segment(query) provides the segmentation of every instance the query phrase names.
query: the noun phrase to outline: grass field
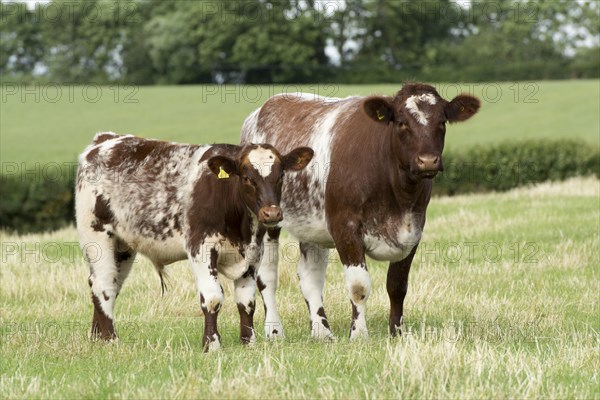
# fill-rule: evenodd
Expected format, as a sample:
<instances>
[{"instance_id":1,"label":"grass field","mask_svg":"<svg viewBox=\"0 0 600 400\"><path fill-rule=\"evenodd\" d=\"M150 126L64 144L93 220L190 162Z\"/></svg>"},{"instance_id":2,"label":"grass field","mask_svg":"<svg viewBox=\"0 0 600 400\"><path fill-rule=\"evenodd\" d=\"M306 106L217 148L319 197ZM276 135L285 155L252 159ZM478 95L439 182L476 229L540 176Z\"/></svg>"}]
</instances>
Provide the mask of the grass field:
<instances>
[{"instance_id":1,"label":"grass field","mask_svg":"<svg viewBox=\"0 0 600 400\"><path fill-rule=\"evenodd\" d=\"M117 302L116 312L121 341L110 344L90 342L86 337L92 314L85 264L76 251L76 231L72 228L46 234L19 236L1 235L3 260L0 272L0 321L1 325L0 398L206 398L582 398L600 399L599 240L600 182L593 178L579 178L560 183L548 183L504 193L433 199L423 241L412 268L406 306L405 334L400 340L387 338L388 301L385 289L386 265L372 262L370 268L374 290L369 300L367 320L371 338L351 343L346 338L351 313L339 262L330 264L324 297L332 328L339 338L334 344L309 340L307 313L295 276L294 251L281 255L278 301L288 336L284 342L265 343L262 333L263 307L257 307L258 343L249 348L238 345L238 319L230 281L223 280L227 297L219 319L225 349L218 353L202 354L200 343L202 324L197 295L188 266L181 262L170 267L170 291L161 299L158 279L148 261L139 259ZM154 135L168 123L153 126L165 109L139 123ZM115 129L134 125L124 111ZM189 136L190 132L178 122L173 125ZM197 88L183 88L189 99Z\"/></svg>"},{"instance_id":2,"label":"grass field","mask_svg":"<svg viewBox=\"0 0 600 400\"><path fill-rule=\"evenodd\" d=\"M0 157L3 162L23 162L32 168L31 163L72 162L97 131L112 131L162 139L198 143L226 142L237 143L242 122L248 114L275 93L301 91L328 96L365 95L375 93L394 94L401 85L378 85L360 86L338 85L236 86L119 87L99 86L60 86L50 85L20 87L4 82L0 91ZM441 84L436 85L441 95L448 99L462 91L471 93L483 99L483 107L479 115L471 121L449 128L446 144L449 149L514 139L571 137L584 139L596 146L600 145L600 119L597 114L600 107L600 80L579 80L467 85Z\"/></svg>"}]
</instances>

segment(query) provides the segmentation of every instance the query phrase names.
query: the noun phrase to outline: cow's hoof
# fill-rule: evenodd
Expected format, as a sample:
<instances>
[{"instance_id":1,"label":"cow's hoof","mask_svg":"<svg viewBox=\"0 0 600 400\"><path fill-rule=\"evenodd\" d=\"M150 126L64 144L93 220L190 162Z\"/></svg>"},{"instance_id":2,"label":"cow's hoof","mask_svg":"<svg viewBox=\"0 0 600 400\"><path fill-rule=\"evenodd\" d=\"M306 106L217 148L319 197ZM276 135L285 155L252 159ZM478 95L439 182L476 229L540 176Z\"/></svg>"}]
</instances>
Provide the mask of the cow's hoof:
<instances>
[{"instance_id":1,"label":"cow's hoof","mask_svg":"<svg viewBox=\"0 0 600 400\"><path fill-rule=\"evenodd\" d=\"M265 335L268 341L269 340L281 340L285 338L284 330L282 324L280 323L267 323L269 324L265 324Z\"/></svg>"},{"instance_id":2,"label":"cow's hoof","mask_svg":"<svg viewBox=\"0 0 600 400\"><path fill-rule=\"evenodd\" d=\"M94 342L99 341L106 343L113 343L118 342L118 337L115 332L111 334L109 333L102 333L92 331L92 332L88 333L88 339L89 339Z\"/></svg>"},{"instance_id":3,"label":"cow's hoof","mask_svg":"<svg viewBox=\"0 0 600 400\"><path fill-rule=\"evenodd\" d=\"M365 330L361 330L355 329L350 331L350 339L351 341L363 339L367 339L368 337L368 332L365 328Z\"/></svg>"},{"instance_id":4,"label":"cow's hoof","mask_svg":"<svg viewBox=\"0 0 600 400\"><path fill-rule=\"evenodd\" d=\"M323 327L325 326L322 326L318 327L314 327L311 333L312 338L316 339L317 340L329 342L333 342L337 341L337 337L332 333L330 329Z\"/></svg>"}]
</instances>

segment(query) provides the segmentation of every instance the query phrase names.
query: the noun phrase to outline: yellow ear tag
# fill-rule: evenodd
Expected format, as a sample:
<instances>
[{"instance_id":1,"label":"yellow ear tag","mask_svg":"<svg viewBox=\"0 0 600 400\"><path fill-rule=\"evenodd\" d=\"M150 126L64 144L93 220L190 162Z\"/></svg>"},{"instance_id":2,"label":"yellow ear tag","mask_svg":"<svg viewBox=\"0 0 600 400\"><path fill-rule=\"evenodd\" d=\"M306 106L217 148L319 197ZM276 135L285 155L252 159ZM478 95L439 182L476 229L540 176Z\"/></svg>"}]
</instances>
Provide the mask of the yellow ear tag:
<instances>
[{"instance_id":1,"label":"yellow ear tag","mask_svg":"<svg viewBox=\"0 0 600 400\"><path fill-rule=\"evenodd\" d=\"M378 120L383 120L384 118L384 114L383 116L377 108L376 112Z\"/></svg>"},{"instance_id":2,"label":"yellow ear tag","mask_svg":"<svg viewBox=\"0 0 600 400\"><path fill-rule=\"evenodd\" d=\"M460 112L462 112L466 109L464 108L466 107L462 106L461 105Z\"/></svg>"},{"instance_id":3,"label":"yellow ear tag","mask_svg":"<svg viewBox=\"0 0 600 400\"><path fill-rule=\"evenodd\" d=\"M221 166L220 169L218 176L219 179L228 179L229 177L229 175Z\"/></svg>"}]
</instances>

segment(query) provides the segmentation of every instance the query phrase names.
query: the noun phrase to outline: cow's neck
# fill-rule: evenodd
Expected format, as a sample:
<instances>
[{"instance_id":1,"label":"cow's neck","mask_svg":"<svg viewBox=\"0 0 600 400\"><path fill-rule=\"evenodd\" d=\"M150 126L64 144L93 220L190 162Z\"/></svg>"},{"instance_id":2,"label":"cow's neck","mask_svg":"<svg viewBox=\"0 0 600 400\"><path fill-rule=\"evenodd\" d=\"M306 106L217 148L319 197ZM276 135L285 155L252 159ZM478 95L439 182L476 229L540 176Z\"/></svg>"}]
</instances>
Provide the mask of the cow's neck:
<instances>
[{"instance_id":1,"label":"cow's neck","mask_svg":"<svg viewBox=\"0 0 600 400\"><path fill-rule=\"evenodd\" d=\"M231 192L228 194L232 200L228 206L225 215L225 232L221 233L233 243L237 243L241 245L245 245L249 244L253 233L253 216L246 206L242 199L237 181L234 185L233 183L230 188Z\"/></svg>"},{"instance_id":2,"label":"cow's neck","mask_svg":"<svg viewBox=\"0 0 600 400\"><path fill-rule=\"evenodd\" d=\"M421 179L416 179L410 176L410 174L404 170L400 169L397 174L397 183L393 184L393 189L395 197L398 202L406 205L410 208L420 208L423 200L429 197L429 193L431 188L431 182Z\"/></svg>"},{"instance_id":3,"label":"cow's neck","mask_svg":"<svg viewBox=\"0 0 600 400\"><path fill-rule=\"evenodd\" d=\"M394 198L394 203L403 209L414 210L422 210L427 204L431 189L431 181L418 178L411 174L401 166L401 162L395 154L390 154L390 158L394 160L393 166L391 172L388 176L390 177L388 184L389 184ZM392 140L398 140L395 134ZM390 146L390 149L394 149L394 146Z\"/></svg>"}]
</instances>

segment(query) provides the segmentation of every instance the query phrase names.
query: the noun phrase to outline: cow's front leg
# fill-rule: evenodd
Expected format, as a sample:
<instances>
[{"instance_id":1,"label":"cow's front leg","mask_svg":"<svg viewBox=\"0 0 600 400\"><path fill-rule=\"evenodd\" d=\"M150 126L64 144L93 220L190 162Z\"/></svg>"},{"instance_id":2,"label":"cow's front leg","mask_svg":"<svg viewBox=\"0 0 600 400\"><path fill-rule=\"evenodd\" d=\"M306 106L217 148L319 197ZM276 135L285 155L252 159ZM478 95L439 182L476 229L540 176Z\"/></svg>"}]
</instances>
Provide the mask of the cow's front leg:
<instances>
[{"instance_id":1,"label":"cow's front leg","mask_svg":"<svg viewBox=\"0 0 600 400\"><path fill-rule=\"evenodd\" d=\"M371 283L369 274L365 262L354 264L344 264L345 278L347 288L352 306L352 320L350 330L350 339L355 339L362 336L367 338L368 334L366 319L366 303L371 291Z\"/></svg>"},{"instance_id":2,"label":"cow's front leg","mask_svg":"<svg viewBox=\"0 0 600 400\"><path fill-rule=\"evenodd\" d=\"M264 239L264 252L258 272L257 284L263 301L265 312L265 334L268 339L273 339L284 336L283 326L278 313L276 302L276 291L278 283L279 240L280 229L269 229Z\"/></svg>"},{"instance_id":3,"label":"cow's front leg","mask_svg":"<svg viewBox=\"0 0 600 400\"><path fill-rule=\"evenodd\" d=\"M351 218L337 224L331 224L337 227L331 231L344 268L345 280L352 308L352 319L350 327L350 338L351 340L361 337L368 337L368 332L366 322L366 304L371 291L371 280L366 266L364 245L359 226Z\"/></svg>"},{"instance_id":4,"label":"cow's front leg","mask_svg":"<svg viewBox=\"0 0 600 400\"><path fill-rule=\"evenodd\" d=\"M201 307L204 315L205 322L202 342L204 351L212 351L220 349L221 345L220 334L218 333L217 324L218 313L224 300L223 290L218 280L217 265L219 255L215 247L205 245L203 249L195 256L190 256L191 266L195 276L200 298Z\"/></svg>"},{"instance_id":5,"label":"cow's front leg","mask_svg":"<svg viewBox=\"0 0 600 400\"><path fill-rule=\"evenodd\" d=\"M403 315L403 305L408 286L408 278L411 264L418 246L415 246L409 255L405 259L398 262L390 262L387 277L387 283L386 283L388 294L390 301L390 307L389 328L391 336L401 335L401 327Z\"/></svg>"},{"instance_id":6,"label":"cow's front leg","mask_svg":"<svg viewBox=\"0 0 600 400\"><path fill-rule=\"evenodd\" d=\"M253 318L255 310L256 274L254 265L250 265L246 273L240 278L234 281L235 291L237 306L240 316L240 340L242 344L247 344L256 342L253 324Z\"/></svg>"}]
</instances>

